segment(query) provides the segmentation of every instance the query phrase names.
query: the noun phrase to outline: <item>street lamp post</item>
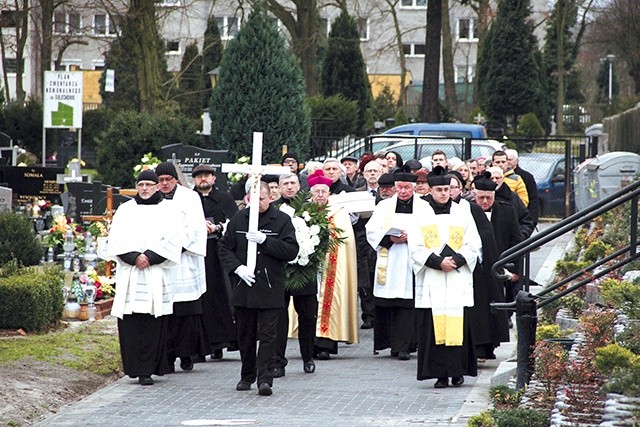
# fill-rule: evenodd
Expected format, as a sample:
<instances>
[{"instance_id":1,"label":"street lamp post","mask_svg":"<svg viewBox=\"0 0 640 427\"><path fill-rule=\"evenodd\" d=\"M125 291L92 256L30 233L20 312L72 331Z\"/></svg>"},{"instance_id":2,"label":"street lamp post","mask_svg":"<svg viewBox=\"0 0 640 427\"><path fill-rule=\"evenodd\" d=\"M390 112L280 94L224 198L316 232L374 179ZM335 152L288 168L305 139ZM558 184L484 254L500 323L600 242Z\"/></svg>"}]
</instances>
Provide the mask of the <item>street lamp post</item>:
<instances>
[{"instance_id":1,"label":"street lamp post","mask_svg":"<svg viewBox=\"0 0 640 427\"><path fill-rule=\"evenodd\" d=\"M615 55L611 54L608 54L606 58L609 64L609 68L608 87L608 92L609 104L613 103L612 102L612 91L613 87L612 83L613 73L613 60L615 59Z\"/></svg>"}]
</instances>

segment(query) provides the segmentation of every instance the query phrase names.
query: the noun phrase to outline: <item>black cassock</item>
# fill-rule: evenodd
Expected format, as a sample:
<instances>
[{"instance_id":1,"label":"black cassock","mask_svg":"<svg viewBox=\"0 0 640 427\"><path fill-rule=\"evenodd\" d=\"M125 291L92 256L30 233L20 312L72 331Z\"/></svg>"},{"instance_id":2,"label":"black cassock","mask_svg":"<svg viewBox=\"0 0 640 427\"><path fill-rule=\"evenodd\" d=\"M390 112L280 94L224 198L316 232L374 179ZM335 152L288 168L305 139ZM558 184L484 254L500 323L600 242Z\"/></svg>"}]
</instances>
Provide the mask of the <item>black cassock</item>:
<instances>
[{"instance_id":1,"label":"black cassock","mask_svg":"<svg viewBox=\"0 0 640 427\"><path fill-rule=\"evenodd\" d=\"M168 316L156 317L150 314L133 313L129 315L124 315L122 319L118 319L119 339L124 373L133 379L140 376L163 375L170 372L170 367L166 356L167 352Z\"/></svg>"},{"instance_id":2,"label":"black cassock","mask_svg":"<svg viewBox=\"0 0 640 427\"><path fill-rule=\"evenodd\" d=\"M222 237L222 233L214 233L208 236L207 245L207 254L205 258L206 290L202 297L203 311L203 319L206 339L211 351L225 348L232 344L236 345L237 337L237 331L231 308L227 279L228 275L223 271L218 254L218 240ZM232 218L238 209L233 197L213 188L209 194L205 196L199 193L204 212L205 218L215 224L221 224Z\"/></svg>"},{"instance_id":3,"label":"black cassock","mask_svg":"<svg viewBox=\"0 0 640 427\"><path fill-rule=\"evenodd\" d=\"M505 302L503 283L491 275L491 267L497 260L499 256L492 224L480 206L470 202L472 214L482 242L482 263L478 262L473 272L474 294L474 305L470 310L472 330L477 357L485 359L495 359L494 348L499 346L501 342L509 342L508 318L506 311L493 311L490 306L490 302ZM517 228L517 223L514 225L507 212L499 208L494 213L498 219L503 217L507 226Z\"/></svg>"}]
</instances>

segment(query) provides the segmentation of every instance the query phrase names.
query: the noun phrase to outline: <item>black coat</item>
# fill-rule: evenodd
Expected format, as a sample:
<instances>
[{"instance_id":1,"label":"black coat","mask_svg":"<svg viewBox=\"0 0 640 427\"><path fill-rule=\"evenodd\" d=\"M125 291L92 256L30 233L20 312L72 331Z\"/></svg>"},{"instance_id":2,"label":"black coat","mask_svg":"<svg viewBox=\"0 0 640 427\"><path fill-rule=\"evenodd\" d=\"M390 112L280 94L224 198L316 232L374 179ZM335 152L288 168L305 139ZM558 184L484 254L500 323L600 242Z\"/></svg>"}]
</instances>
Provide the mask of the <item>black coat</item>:
<instances>
[{"instance_id":1,"label":"black coat","mask_svg":"<svg viewBox=\"0 0 640 427\"><path fill-rule=\"evenodd\" d=\"M338 180L330 185L330 190L331 194L338 194L342 192L343 191L348 192L352 192L357 191L352 187L344 183L340 180Z\"/></svg>"},{"instance_id":2,"label":"black coat","mask_svg":"<svg viewBox=\"0 0 640 427\"><path fill-rule=\"evenodd\" d=\"M470 311L473 317L471 324L474 335L474 342L476 346L491 344L497 346L501 342L509 342L508 318L506 311L495 311L491 309L490 302L504 302L505 298L503 283L491 275L491 266L499 259L499 254L492 225L481 207L474 203L470 203L472 214L482 242L482 263L478 262L473 272L474 292L474 305ZM478 357L486 358L488 355L481 354L478 348ZM498 215L502 215L502 209L498 208Z\"/></svg>"},{"instance_id":3,"label":"black coat","mask_svg":"<svg viewBox=\"0 0 640 427\"><path fill-rule=\"evenodd\" d=\"M509 188L507 184L502 184L495 192L495 196L496 204L498 201L510 203L512 205L516 213L521 235L521 241L530 237L535 228L533 220L527 208L518 195Z\"/></svg>"},{"instance_id":4,"label":"black coat","mask_svg":"<svg viewBox=\"0 0 640 427\"><path fill-rule=\"evenodd\" d=\"M232 289L232 304L239 307L252 308L284 308L284 291L285 269L287 262L295 259L299 249L293 225L288 215L270 206L266 211L260 214L259 218L258 229L267 234L267 239L257 247L257 260L255 272L255 283L250 287L241 280L234 272L239 265L246 265L247 241L244 232L248 231L249 215L249 209L245 209L237 213L229 223L225 234L219 244L219 256L224 269L230 273Z\"/></svg>"},{"instance_id":5,"label":"black coat","mask_svg":"<svg viewBox=\"0 0 640 427\"><path fill-rule=\"evenodd\" d=\"M516 166L513 172L521 177L525 184L527 190L529 202L528 205L528 209L534 223L534 226L537 225L540 212L539 211L539 202L537 186L535 179L531 173L527 171L520 168L520 166Z\"/></svg>"}]
</instances>

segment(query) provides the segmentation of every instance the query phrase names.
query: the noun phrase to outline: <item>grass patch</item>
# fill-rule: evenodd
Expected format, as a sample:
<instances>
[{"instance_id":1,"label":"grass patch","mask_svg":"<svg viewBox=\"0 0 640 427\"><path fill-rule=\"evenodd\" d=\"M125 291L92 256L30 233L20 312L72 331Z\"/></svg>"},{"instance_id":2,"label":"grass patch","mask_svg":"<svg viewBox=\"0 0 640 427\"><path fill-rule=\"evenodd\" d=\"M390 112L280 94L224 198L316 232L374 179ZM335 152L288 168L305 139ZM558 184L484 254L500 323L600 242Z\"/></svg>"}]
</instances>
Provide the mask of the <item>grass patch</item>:
<instances>
[{"instance_id":1,"label":"grass patch","mask_svg":"<svg viewBox=\"0 0 640 427\"><path fill-rule=\"evenodd\" d=\"M121 362L118 339L106 326L103 322L92 322L70 329L66 329L48 333L0 339L0 363L6 363L18 361L24 358L32 358L39 361L58 364L80 371L86 371L102 375L106 375L121 372Z\"/></svg>"}]
</instances>

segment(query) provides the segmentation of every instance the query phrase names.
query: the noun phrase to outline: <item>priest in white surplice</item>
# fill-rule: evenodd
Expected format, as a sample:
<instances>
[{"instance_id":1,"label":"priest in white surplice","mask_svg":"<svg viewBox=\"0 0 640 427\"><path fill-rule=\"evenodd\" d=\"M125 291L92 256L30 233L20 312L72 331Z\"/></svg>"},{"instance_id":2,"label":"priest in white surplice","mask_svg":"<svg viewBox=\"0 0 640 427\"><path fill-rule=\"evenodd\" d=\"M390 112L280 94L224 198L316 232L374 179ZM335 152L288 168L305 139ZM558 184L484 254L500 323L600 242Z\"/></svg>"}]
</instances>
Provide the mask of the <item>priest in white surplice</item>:
<instances>
[{"instance_id":1,"label":"priest in white surplice","mask_svg":"<svg viewBox=\"0 0 640 427\"><path fill-rule=\"evenodd\" d=\"M175 268L180 262L181 247L177 229L165 226L169 222L178 220L177 212L165 201L157 189L158 179L154 171L143 171L138 177L136 186L138 193L135 198L121 205L115 215L110 229L107 255L117 261L116 277L117 287L111 314L118 317L119 339L124 373L133 378L138 378L141 385L153 385L152 375L163 375L169 371L166 355L166 345L168 317L173 311L173 293L172 284L175 279Z\"/></svg>"},{"instance_id":2,"label":"priest in white surplice","mask_svg":"<svg viewBox=\"0 0 640 427\"><path fill-rule=\"evenodd\" d=\"M414 277L407 242L407 230L410 224L425 214L429 205L414 194L416 175L399 170L394 175L396 194L388 199L380 201L366 225L367 239L369 243L377 252L377 257L373 293L375 300L374 351L390 348L391 355L402 360L409 360L411 351L415 351L414 318Z\"/></svg>"},{"instance_id":3,"label":"priest in white surplice","mask_svg":"<svg viewBox=\"0 0 640 427\"><path fill-rule=\"evenodd\" d=\"M469 307L474 306L473 273L481 248L481 241L470 209L453 202L450 197L450 186L451 178L442 167L436 166L427 178L431 191L426 198L429 213L416 217L409 235L408 243L416 279L415 295L416 317L416 334L418 338L418 361L417 380L436 378L435 388L443 388L449 386L449 377L453 386L464 384L464 375L477 376L477 364L469 319Z\"/></svg>"},{"instance_id":4,"label":"priest in white surplice","mask_svg":"<svg viewBox=\"0 0 640 427\"><path fill-rule=\"evenodd\" d=\"M204 259L206 255L207 235L206 222L199 197L195 192L178 183L178 174L175 164L168 162L163 162L156 167L159 183L159 189L168 203L173 204L180 214L179 220L174 223L166 223L166 227L173 227L180 231L180 244L183 249L174 289L174 311L169 321L168 359L171 366L176 357L180 357L180 366L184 371L193 369L193 356L198 355L203 362L203 357L211 352L205 335L201 297L206 290L206 279Z\"/></svg>"}]
</instances>

